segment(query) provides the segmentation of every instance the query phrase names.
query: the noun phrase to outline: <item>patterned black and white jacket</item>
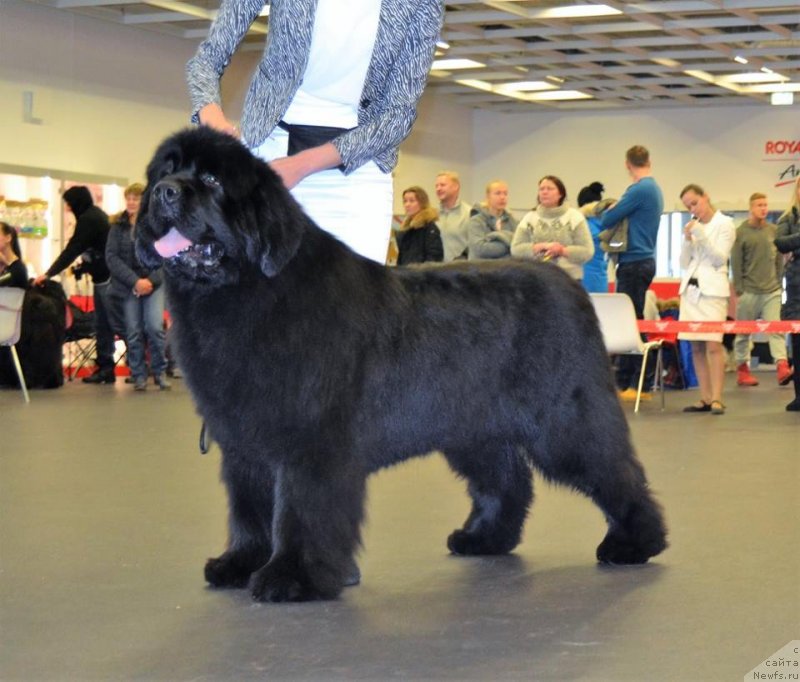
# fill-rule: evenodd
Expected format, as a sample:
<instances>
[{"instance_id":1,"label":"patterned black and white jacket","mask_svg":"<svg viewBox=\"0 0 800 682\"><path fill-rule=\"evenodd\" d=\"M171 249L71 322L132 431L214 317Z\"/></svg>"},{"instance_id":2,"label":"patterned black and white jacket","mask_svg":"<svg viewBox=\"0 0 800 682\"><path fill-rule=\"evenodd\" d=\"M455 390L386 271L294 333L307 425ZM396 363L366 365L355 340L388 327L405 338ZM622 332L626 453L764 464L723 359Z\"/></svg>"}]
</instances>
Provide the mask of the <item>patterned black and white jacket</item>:
<instances>
[{"instance_id":1,"label":"patterned black and white jacket","mask_svg":"<svg viewBox=\"0 0 800 682\"><path fill-rule=\"evenodd\" d=\"M369 161L374 161L383 172L389 173L397 163L398 146L408 135L416 116L416 107L425 85L444 17L444 0L382 0L377 36L358 110L358 126L332 140L342 159L345 173L350 173ZM242 136L252 148L264 141L284 115L301 83L306 68L312 35L317 0L272 0L270 4L269 31L264 55L252 79L246 96L241 123ZM198 123L197 112L208 103L221 104L220 77L250 26L264 6L263 0L222 0L219 11L207 38L187 65L186 70L194 114L192 120Z\"/></svg>"}]
</instances>

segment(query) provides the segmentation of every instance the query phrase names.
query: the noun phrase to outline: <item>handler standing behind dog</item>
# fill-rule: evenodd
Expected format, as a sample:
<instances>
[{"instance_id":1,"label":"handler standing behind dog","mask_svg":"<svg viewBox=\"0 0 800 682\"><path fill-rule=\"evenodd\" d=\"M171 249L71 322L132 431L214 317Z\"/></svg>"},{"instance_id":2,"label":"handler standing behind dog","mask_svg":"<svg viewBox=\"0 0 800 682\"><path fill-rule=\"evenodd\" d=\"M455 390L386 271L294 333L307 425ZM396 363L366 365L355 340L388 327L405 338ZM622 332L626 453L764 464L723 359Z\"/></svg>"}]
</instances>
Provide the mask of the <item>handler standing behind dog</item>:
<instances>
[{"instance_id":1,"label":"handler standing behind dog","mask_svg":"<svg viewBox=\"0 0 800 682\"><path fill-rule=\"evenodd\" d=\"M439 0L274 0L270 1L269 30L264 56L252 79L244 104L241 137L254 153L266 160L314 221L358 253L384 264L391 232L393 190L391 173L397 162L399 144L407 137L416 116L416 106L424 87L443 19L444 3ZM187 76L194 112L192 120L237 136L238 129L226 118L221 105L219 80L231 57L265 4L262 0L223 0L208 37L187 65Z\"/></svg>"}]
</instances>

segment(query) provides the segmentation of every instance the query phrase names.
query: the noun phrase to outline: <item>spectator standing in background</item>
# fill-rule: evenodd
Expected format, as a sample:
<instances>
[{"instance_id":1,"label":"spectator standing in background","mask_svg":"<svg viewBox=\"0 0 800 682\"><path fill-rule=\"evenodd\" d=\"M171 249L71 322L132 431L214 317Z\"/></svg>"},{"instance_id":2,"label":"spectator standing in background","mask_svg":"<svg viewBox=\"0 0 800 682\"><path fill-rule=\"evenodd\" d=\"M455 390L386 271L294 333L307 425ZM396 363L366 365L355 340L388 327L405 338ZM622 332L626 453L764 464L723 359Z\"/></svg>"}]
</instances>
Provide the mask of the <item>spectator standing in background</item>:
<instances>
[{"instance_id":1,"label":"spectator standing in background","mask_svg":"<svg viewBox=\"0 0 800 682\"><path fill-rule=\"evenodd\" d=\"M441 262L443 258L443 248L439 229L436 223L438 216L436 209L430 206L430 201L428 195L421 187L413 186L403 191L403 201L406 217L397 235L398 253L397 265L406 265L414 263Z\"/></svg>"},{"instance_id":2,"label":"spectator standing in background","mask_svg":"<svg viewBox=\"0 0 800 682\"><path fill-rule=\"evenodd\" d=\"M46 272L34 279L34 285L41 286L46 279L56 276L80 256L83 262L83 270L93 278L94 319L96 338L96 372L82 379L85 384L113 384L116 379L114 371L114 332L112 324L112 304L110 296L110 275L105 258L105 250L110 228L107 214L94 204L90 191L86 186L74 186L63 192L62 199L76 218L74 233L61 253Z\"/></svg>"},{"instance_id":3,"label":"spectator standing in background","mask_svg":"<svg viewBox=\"0 0 800 682\"><path fill-rule=\"evenodd\" d=\"M625 164L627 171L633 182L628 187L619 201L603 213L600 224L605 230L628 218L628 248L619 254L616 275L616 292L626 294L631 298L638 319L643 319L646 292L653 280L656 268L655 253L658 230L663 210L663 195L653 176L649 151L644 146L636 145L627 150ZM616 380L623 400L636 401L636 386L641 367L641 356L620 356ZM645 386L650 387L653 382L653 373L648 369ZM643 393L642 398L646 400L651 398L650 393Z\"/></svg>"},{"instance_id":4,"label":"spectator standing in background","mask_svg":"<svg viewBox=\"0 0 800 682\"><path fill-rule=\"evenodd\" d=\"M452 171L442 171L437 176L435 182L435 191L440 203L439 208L439 218L437 222L440 231L443 244L445 262L467 257L468 241L467 226L470 218L471 208L460 196L461 188L459 175Z\"/></svg>"},{"instance_id":5,"label":"spectator standing in background","mask_svg":"<svg viewBox=\"0 0 800 682\"><path fill-rule=\"evenodd\" d=\"M139 263L134 250L134 228L144 190L143 184L135 183L124 189L126 209L120 214L111 229L106 250L106 260L112 276L112 298L120 300L124 318L125 336L128 354L127 358L136 391L145 391L148 372L145 353L145 340L150 352L150 364L155 383L162 390L168 390L170 385L163 375L166 369L164 317L164 293L161 268L153 271Z\"/></svg>"},{"instance_id":6,"label":"spectator standing in background","mask_svg":"<svg viewBox=\"0 0 800 682\"><path fill-rule=\"evenodd\" d=\"M0 286L23 288L28 288L28 275L27 268L23 261L16 229L7 223L0 221Z\"/></svg>"},{"instance_id":7,"label":"spectator standing in background","mask_svg":"<svg viewBox=\"0 0 800 682\"><path fill-rule=\"evenodd\" d=\"M583 278L583 264L593 256L594 248L590 232L583 215L580 211L565 204L566 189L562 181L555 176L549 175L543 177L538 184L537 197L538 201L536 209L526 214L517 226L511 246L511 255L518 258L550 260L560 267L572 277L579 280Z\"/></svg>"},{"instance_id":8,"label":"spectator standing in background","mask_svg":"<svg viewBox=\"0 0 800 682\"><path fill-rule=\"evenodd\" d=\"M474 212L468 224L469 242L469 260L507 258L510 254L510 249L517 223L516 219L507 211L508 197L508 186L504 181L496 180L489 183L486 188L486 198Z\"/></svg>"},{"instance_id":9,"label":"spectator standing in background","mask_svg":"<svg viewBox=\"0 0 800 682\"><path fill-rule=\"evenodd\" d=\"M785 269L786 283L786 300L781 309L781 318L785 320L800 320L800 176L795 180L793 195L789 208L782 215L778 221L775 242L777 249L783 254L788 255L788 261ZM785 406L787 411L800 411L800 334L791 334L791 342L793 362L794 400Z\"/></svg>"},{"instance_id":10,"label":"spectator standing in background","mask_svg":"<svg viewBox=\"0 0 800 682\"><path fill-rule=\"evenodd\" d=\"M681 191L680 198L693 217L684 227L680 258L682 273L680 288L680 321L724 321L727 315L730 292L728 276L728 261L736 234L733 220L713 207L707 194L698 185L690 184ZM677 338L691 342L693 362L700 390L700 400L684 409L684 413L709 412L716 415L724 414L725 408L722 398L725 369L725 355L723 351L721 332L680 332Z\"/></svg>"},{"instance_id":11,"label":"spectator standing in background","mask_svg":"<svg viewBox=\"0 0 800 682\"><path fill-rule=\"evenodd\" d=\"M599 234L602 230L600 219L593 210L602 199L604 188L602 184L596 181L581 189L578 195L578 205L585 218L593 240L594 254L592 258L584 264L583 286L590 293L608 293L608 278L607 273L608 265L605 254L600 245Z\"/></svg>"},{"instance_id":12,"label":"spectator standing in background","mask_svg":"<svg viewBox=\"0 0 800 682\"><path fill-rule=\"evenodd\" d=\"M767 197L761 193L753 193L749 199L749 217L737 228L736 239L732 252L732 267L734 286L737 297L736 320L755 320L760 318L766 321L780 320L783 268L783 256L775 246L777 226L767 221L768 205ZM737 334L734 343L734 354L737 367L737 383L741 386L755 386L760 382L750 373L750 334ZM784 334L768 334L770 353L776 364L778 385L786 385L792 380L792 371L788 364Z\"/></svg>"}]
</instances>

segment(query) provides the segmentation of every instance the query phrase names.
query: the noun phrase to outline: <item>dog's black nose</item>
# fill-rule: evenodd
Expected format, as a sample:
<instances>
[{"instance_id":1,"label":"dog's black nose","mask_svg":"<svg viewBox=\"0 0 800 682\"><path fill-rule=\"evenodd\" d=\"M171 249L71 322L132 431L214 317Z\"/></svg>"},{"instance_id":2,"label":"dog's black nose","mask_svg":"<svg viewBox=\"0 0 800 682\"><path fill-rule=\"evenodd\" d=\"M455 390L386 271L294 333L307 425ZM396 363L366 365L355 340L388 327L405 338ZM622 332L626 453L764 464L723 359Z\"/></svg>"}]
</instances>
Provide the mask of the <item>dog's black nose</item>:
<instances>
[{"instance_id":1,"label":"dog's black nose","mask_svg":"<svg viewBox=\"0 0 800 682\"><path fill-rule=\"evenodd\" d=\"M164 204L168 204L168 205L176 203L180 196L181 192L180 186L176 182L169 180L161 180L155 187L153 191L157 199Z\"/></svg>"}]
</instances>

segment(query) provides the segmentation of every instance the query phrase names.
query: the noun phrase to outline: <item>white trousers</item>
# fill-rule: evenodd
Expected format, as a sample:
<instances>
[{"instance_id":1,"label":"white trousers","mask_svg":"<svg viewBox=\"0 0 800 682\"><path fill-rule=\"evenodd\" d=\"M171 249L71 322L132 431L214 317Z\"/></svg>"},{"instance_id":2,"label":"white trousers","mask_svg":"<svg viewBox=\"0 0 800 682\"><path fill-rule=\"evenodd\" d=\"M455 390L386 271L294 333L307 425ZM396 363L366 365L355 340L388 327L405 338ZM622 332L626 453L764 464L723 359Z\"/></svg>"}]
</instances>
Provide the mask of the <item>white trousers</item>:
<instances>
[{"instance_id":1,"label":"white trousers","mask_svg":"<svg viewBox=\"0 0 800 682\"><path fill-rule=\"evenodd\" d=\"M322 171L308 176L290 192L316 224L356 252L378 263L385 264L391 234L393 195L393 184L391 174L383 173L372 161L347 176L337 169ZM259 146L251 150L254 154L267 161L287 156L288 132L276 127L272 134Z\"/></svg>"}]
</instances>

